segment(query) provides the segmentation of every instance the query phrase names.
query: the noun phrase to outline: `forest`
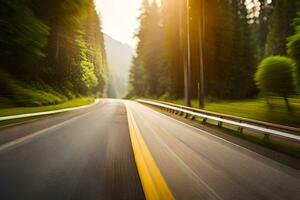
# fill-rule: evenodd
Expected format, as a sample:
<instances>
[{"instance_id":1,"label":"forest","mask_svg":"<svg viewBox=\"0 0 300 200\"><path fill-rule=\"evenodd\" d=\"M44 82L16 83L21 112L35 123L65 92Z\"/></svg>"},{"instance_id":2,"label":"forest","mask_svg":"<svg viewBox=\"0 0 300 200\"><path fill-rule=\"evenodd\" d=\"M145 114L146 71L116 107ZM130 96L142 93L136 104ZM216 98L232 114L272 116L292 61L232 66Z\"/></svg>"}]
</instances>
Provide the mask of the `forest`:
<instances>
[{"instance_id":1,"label":"forest","mask_svg":"<svg viewBox=\"0 0 300 200\"><path fill-rule=\"evenodd\" d=\"M140 18L141 27L136 35L139 41L130 73L130 86L128 90L128 97L140 96L153 98L180 99L184 98L184 67L186 60L187 52L190 51L190 86L191 98L197 98L200 79L200 56L203 56L205 98L214 99L244 99L257 97L262 94L266 96L279 96L287 99L291 96L299 94L300 56L300 0L294 0L189 0L189 8L187 8L186 0L162 0L161 7L154 1L143 0ZM187 9L189 9L189 26L187 27ZM190 42L190 48L186 48ZM188 34L190 39L186 40Z\"/></svg>"},{"instance_id":2,"label":"forest","mask_svg":"<svg viewBox=\"0 0 300 200\"><path fill-rule=\"evenodd\" d=\"M103 96L106 92L108 81L108 74L106 64L106 57L103 34L101 31L101 20L96 12L93 0L53 0L49 1L39 0L2 0L0 10L0 105L33 106L49 105L66 102L68 100L83 96Z\"/></svg>"}]
</instances>

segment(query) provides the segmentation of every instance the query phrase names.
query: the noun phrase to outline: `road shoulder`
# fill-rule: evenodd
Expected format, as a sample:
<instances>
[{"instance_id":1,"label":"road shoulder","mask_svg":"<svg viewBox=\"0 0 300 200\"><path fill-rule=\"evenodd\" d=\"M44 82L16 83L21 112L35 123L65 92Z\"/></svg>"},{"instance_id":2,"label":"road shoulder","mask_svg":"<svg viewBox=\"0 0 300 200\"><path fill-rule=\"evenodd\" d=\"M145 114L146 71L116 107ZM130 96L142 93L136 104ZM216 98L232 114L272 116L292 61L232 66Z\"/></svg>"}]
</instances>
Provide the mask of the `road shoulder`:
<instances>
[{"instance_id":1,"label":"road shoulder","mask_svg":"<svg viewBox=\"0 0 300 200\"><path fill-rule=\"evenodd\" d=\"M240 146L252 151L269 158L283 164L296 169L300 170L300 159L295 158L291 156L287 155L260 145L254 143L232 135L224 133L224 132L217 128L210 126L204 125L195 121L188 119L182 117L165 111L160 109L151 107L153 109L164 115L165 115L175 120L182 122L195 128L203 130L213 135Z\"/></svg>"}]
</instances>

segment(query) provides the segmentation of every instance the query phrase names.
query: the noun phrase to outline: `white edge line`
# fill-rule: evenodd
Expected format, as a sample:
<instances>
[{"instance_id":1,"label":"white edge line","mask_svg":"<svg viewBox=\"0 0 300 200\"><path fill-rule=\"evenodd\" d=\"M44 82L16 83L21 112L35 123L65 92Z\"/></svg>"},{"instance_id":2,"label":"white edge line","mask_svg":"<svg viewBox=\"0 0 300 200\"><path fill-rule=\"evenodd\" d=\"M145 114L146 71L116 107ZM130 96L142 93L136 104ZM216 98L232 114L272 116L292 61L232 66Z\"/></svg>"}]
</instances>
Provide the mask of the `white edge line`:
<instances>
[{"instance_id":1,"label":"white edge line","mask_svg":"<svg viewBox=\"0 0 300 200\"><path fill-rule=\"evenodd\" d=\"M91 107L99 103L100 99L96 99L92 104L81 106L70 108L62 109L51 111L40 112L34 113L23 114L11 116L8 116L0 117L0 121L2 121L16 119L31 117L38 116L54 114L59 113L70 111L72 111L86 108Z\"/></svg>"},{"instance_id":2,"label":"white edge line","mask_svg":"<svg viewBox=\"0 0 300 200\"><path fill-rule=\"evenodd\" d=\"M51 126L28 135L17 139L10 142L6 143L2 145L0 145L0 152L14 146L18 144L20 144L31 139L44 133L45 132L46 132L53 129L58 128L62 126L78 119L85 116L90 113L85 113L85 114L78 116L75 117L68 120L62 122L58 124Z\"/></svg>"}]
</instances>

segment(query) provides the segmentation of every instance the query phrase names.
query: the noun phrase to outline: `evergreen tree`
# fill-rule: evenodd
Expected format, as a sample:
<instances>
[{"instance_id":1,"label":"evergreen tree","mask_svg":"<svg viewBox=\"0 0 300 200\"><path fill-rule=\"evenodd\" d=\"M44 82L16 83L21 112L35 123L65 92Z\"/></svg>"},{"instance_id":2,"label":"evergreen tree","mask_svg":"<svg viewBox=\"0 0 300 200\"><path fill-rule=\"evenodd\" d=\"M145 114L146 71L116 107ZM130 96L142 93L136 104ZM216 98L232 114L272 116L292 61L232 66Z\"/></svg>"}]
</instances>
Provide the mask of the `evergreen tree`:
<instances>
[{"instance_id":1,"label":"evergreen tree","mask_svg":"<svg viewBox=\"0 0 300 200\"><path fill-rule=\"evenodd\" d=\"M28 5L25 0L1 0L0 17L0 56L1 68L8 70L16 75L25 77L33 73L35 68L32 67L37 61L45 57L46 55L45 49L47 44L47 38L49 34L47 26L40 20L33 13Z\"/></svg>"},{"instance_id":2,"label":"evergreen tree","mask_svg":"<svg viewBox=\"0 0 300 200\"><path fill-rule=\"evenodd\" d=\"M293 34L293 28L292 24L293 20L296 16L296 14L299 8L300 4L299 0L278 0L273 2L274 8L273 12L272 13L269 25L269 32L267 38L265 50L265 54L266 56L273 55L286 55L286 42L287 38Z\"/></svg>"},{"instance_id":3,"label":"evergreen tree","mask_svg":"<svg viewBox=\"0 0 300 200\"><path fill-rule=\"evenodd\" d=\"M298 17L294 20L295 34L288 38L287 48L288 50L288 55L296 61L297 66L296 71L297 69L297 79L299 90L300 88L300 13L298 13Z\"/></svg>"},{"instance_id":4,"label":"evergreen tree","mask_svg":"<svg viewBox=\"0 0 300 200\"><path fill-rule=\"evenodd\" d=\"M184 84L183 75L183 64L184 52L182 48L182 39L180 35L184 36L184 29L183 24L180 23L180 18L182 17L180 11L181 7L180 1L185 2L181 0L162 0L162 19L164 39L164 47L161 53L164 54L165 67L169 72L169 86L168 93L174 98L183 98L183 88L184 90L183 82Z\"/></svg>"},{"instance_id":5,"label":"evergreen tree","mask_svg":"<svg viewBox=\"0 0 300 200\"><path fill-rule=\"evenodd\" d=\"M143 0L143 2L141 10L141 14L139 18L140 22L140 28L136 36L139 41L137 46L136 53L135 57L133 59L132 66L130 71L128 96L144 96L146 93L145 86L146 88L145 81L144 63L143 56L144 50L147 43L144 38L146 37L149 32L148 33L149 8L149 4L148 0Z\"/></svg>"},{"instance_id":6,"label":"evergreen tree","mask_svg":"<svg viewBox=\"0 0 300 200\"><path fill-rule=\"evenodd\" d=\"M105 95L107 82L106 57L105 53L103 33L101 31L101 23L98 15L95 10L95 6L93 0L19 0L3 0L0 10L0 55L1 71L6 70L2 74L8 72L14 76L7 75L2 85L5 90L10 90L8 98L13 98L16 103L21 105L38 105L51 104L61 102L78 95L87 95L94 94ZM17 79L20 86L11 79Z\"/></svg>"}]
</instances>

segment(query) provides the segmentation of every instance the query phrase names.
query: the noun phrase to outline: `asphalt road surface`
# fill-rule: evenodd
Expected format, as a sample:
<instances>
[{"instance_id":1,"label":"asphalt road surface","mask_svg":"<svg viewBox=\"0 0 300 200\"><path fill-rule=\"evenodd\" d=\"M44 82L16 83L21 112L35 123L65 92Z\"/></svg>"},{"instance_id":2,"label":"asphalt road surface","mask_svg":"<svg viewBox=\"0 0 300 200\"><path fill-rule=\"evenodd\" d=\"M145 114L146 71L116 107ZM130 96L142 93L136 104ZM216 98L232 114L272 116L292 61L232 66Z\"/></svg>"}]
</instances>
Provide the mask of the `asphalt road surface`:
<instances>
[{"instance_id":1,"label":"asphalt road surface","mask_svg":"<svg viewBox=\"0 0 300 200\"><path fill-rule=\"evenodd\" d=\"M37 136L8 148L0 151L0 200L36 200L54 200L59 199L63 200L74 199L90 200L101 199L144 199L144 196L139 177L137 171L130 140L126 116L126 109L123 103L118 101L109 100L96 106L88 111L72 117L52 128L45 129ZM0 134L5 134L12 129L16 132L26 131L23 126L18 126L17 129L13 127L7 129L3 129ZM34 126L41 126L36 121ZM29 128L27 124L25 127Z\"/></svg>"},{"instance_id":2,"label":"asphalt road surface","mask_svg":"<svg viewBox=\"0 0 300 200\"><path fill-rule=\"evenodd\" d=\"M0 143L5 140L0 148L0 199L28 199L32 200L39 199L68 199L144 199L148 180L144 180L141 168L139 164L141 161L135 157L137 149L132 144L132 132L129 133L128 120L126 109L131 115L142 138L154 161L154 165L158 168L162 178L175 199L222 199L226 200L241 199L267 199L298 200L300 196L300 171L275 161L208 133L185 124L162 114L136 102L116 100L103 100L100 104L76 114L66 114L47 118L21 125L0 129ZM152 165L146 168L151 171ZM152 177L154 181L158 177ZM21 140L17 137L26 138Z\"/></svg>"}]
</instances>

